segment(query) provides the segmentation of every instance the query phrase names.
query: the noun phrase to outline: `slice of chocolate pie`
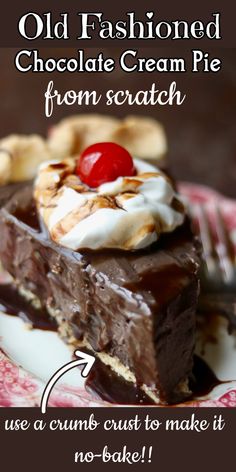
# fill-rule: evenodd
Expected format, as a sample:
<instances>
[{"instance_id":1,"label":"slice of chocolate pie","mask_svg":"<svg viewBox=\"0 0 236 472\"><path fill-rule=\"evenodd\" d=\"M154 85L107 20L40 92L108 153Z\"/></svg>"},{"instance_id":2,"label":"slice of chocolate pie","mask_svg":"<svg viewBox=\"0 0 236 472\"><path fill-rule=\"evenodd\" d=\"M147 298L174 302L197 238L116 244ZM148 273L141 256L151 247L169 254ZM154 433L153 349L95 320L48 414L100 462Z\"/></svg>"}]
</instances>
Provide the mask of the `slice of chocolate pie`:
<instances>
[{"instance_id":1,"label":"slice of chocolate pie","mask_svg":"<svg viewBox=\"0 0 236 472\"><path fill-rule=\"evenodd\" d=\"M100 395L111 401L117 400L117 390L123 403L176 403L190 396L188 382L191 374L195 335L195 314L199 284L198 273L199 263L198 250L183 206L169 178L161 171L146 162L132 159L126 150L112 143L101 143L90 147L82 154L79 163L73 158L43 164L33 187L29 185L15 194L0 212L0 230L1 234L0 257L5 268L9 271L19 292L36 306L47 310L49 316L56 320L60 334L70 345L93 352L98 359L88 383Z\"/></svg>"}]
</instances>

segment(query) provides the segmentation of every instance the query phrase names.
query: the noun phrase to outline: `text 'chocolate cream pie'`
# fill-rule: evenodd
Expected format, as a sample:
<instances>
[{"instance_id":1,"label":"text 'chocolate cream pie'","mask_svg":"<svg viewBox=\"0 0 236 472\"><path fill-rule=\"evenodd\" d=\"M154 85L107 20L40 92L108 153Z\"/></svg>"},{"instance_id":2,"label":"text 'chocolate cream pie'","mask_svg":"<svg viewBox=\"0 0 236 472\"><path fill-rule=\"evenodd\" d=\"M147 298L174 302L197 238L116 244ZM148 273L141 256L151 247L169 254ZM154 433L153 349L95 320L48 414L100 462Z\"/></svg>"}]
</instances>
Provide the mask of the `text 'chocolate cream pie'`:
<instances>
[{"instance_id":1,"label":"text 'chocolate cream pie'","mask_svg":"<svg viewBox=\"0 0 236 472\"><path fill-rule=\"evenodd\" d=\"M47 312L65 341L75 347L93 353L97 360L87 381L87 387L93 390L97 396L112 402L164 404L180 402L190 396L189 381L192 370L196 322L195 313L199 287L199 257L198 250L184 207L170 179L164 172L148 162L133 158L126 149L112 142L92 144L80 156L44 162L39 169L35 182L16 192L0 212L0 230L1 234L0 257L4 267L12 275L14 287L35 309L39 317Z\"/></svg>"}]
</instances>

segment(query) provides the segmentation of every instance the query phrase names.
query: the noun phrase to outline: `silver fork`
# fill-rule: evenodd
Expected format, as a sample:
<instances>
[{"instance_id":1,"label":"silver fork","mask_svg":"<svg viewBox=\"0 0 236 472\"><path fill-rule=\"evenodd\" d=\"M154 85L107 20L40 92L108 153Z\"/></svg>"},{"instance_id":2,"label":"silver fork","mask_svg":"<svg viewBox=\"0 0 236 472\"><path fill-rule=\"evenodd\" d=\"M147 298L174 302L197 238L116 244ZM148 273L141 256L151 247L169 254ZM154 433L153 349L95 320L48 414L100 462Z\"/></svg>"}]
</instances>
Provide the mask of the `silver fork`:
<instances>
[{"instance_id":1,"label":"silver fork","mask_svg":"<svg viewBox=\"0 0 236 472\"><path fill-rule=\"evenodd\" d=\"M220 206L215 206L215 219L214 232L204 205L199 204L192 207L191 212L194 217L202 244L203 250L203 261L201 271L201 292L199 300L199 310L206 313L213 312L223 315L229 320L229 332L236 330L236 262L234 246L227 228L225 222Z\"/></svg>"}]
</instances>

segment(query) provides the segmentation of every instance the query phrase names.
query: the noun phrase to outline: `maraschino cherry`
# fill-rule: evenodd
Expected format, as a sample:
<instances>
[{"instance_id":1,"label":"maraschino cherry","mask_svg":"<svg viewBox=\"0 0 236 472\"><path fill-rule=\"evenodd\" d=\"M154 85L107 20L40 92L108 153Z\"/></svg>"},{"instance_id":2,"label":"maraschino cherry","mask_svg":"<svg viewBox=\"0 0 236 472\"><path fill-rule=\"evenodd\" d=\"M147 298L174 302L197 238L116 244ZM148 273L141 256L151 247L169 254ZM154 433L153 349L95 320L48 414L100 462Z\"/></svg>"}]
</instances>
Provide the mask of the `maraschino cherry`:
<instances>
[{"instance_id":1,"label":"maraschino cherry","mask_svg":"<svg viewBox=\"0 0 236 472\"><path fill-rule=\"evenodd\" d=\"M98 186L104 183L112 181L116 179L120 176L130 176L135 175L135 169L132 157L126 149L116 143L110 142L105 142L101 143L97 143L90 146L84 150L77 164L76 173L84 183L93 188Z\"/></svg>"}]
</instances>

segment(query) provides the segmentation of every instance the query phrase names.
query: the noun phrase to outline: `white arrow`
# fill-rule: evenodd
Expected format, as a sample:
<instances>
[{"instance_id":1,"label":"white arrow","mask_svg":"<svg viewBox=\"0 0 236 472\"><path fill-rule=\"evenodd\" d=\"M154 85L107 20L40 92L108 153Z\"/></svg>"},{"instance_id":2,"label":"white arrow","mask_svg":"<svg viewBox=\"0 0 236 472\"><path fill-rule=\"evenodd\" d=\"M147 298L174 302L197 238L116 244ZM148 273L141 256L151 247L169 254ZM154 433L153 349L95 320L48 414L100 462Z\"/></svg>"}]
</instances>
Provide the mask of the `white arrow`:
<instances>
[{"instance_id":1,"label":"white arrow","mask_svg":"<svg viewBox=\"0 0 236 472\"><path fill-rule=\"evenodd\" d=\"M46 386L42 395L41 402L41 411L44 415L46 412L49 397L54 386L57 381L67 372L73 368L83 364L84 366L80 373L85 379L88 375L95 361L95 357L81 351L77 350L73 354L80 359L75 360L68 363L60 368L51 378Z\"/></svg>"}]
</instances>

